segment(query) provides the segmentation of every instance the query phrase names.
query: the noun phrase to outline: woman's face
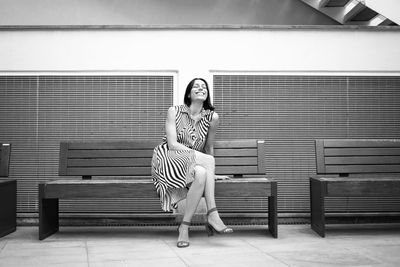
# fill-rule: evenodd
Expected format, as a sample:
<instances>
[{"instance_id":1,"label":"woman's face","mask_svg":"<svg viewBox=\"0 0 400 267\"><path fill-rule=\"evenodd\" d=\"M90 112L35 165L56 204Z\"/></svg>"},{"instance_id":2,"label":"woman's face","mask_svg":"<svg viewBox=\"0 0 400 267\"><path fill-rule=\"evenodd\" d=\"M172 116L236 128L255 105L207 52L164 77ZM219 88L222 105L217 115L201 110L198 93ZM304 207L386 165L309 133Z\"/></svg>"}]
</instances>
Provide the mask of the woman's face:
<instances>
[{"instance_id":1,"label":"woman's face","mask_svg":"<svg viewBox=\"0 0 400 267\"><path fill-rule=\"evenodd\" d=\"M191 90L190 94L190 98L192 102L198 100L200 100L204 102L207 98L208 94L208 90L206 84L201 80L195 80L195 81Z\"/></svg>"}]
</instances>

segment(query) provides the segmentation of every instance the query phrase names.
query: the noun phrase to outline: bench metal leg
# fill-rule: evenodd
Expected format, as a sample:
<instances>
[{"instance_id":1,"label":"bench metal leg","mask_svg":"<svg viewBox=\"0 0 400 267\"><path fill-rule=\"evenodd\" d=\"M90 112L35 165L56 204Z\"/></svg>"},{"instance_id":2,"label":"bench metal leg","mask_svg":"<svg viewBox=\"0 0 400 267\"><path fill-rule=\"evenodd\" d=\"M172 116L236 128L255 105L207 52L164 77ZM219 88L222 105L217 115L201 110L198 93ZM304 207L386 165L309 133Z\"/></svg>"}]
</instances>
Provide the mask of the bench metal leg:
<instances>
[{"instance_id":1,"label":"bench metal leg","mask_svg":"<svg viewBox=\"0 0 400 267\"><path fill-rule=\"evenodd\" d=\"M272 182L271 185L271 196L268 197L268 224L269 230L273 237L276 238L278 237L278 226L277 207L277 182Z\"/></svg>"},{"instance_id":2,"label":"bench metal leg","mask_svg":"<svg viewBox=\"0 0 400 267\"><path fill-rule=\"evenodd\" d=\"M16 180L10 181L5 182L0 184L0 237L4 236L15 231L16 231Z\"/></svg>"},{"instance_id":3,"label":"bench metal leg","mask_svg":"<svg viewBox=\"0 0 400 267\"><path fill-rule=\"evenodd\" d=\"M39 240L42 240L55 233L59 231L59 199L48 199L44 198L44 184L39 184Z\"/></svg>"},{"instance_id":4,"label":"bench metal leg","mask_svg":"<svg viewBox=\"0 0 400 267\"><path fill-rule=\"evenodd\" d=\"M325 195L325 190L326 186L323 182L312 179L310 181L310 195L311 217L311 228L322 237L325 237L325 201L324 203Z\"/></svg>"}]
</instances>

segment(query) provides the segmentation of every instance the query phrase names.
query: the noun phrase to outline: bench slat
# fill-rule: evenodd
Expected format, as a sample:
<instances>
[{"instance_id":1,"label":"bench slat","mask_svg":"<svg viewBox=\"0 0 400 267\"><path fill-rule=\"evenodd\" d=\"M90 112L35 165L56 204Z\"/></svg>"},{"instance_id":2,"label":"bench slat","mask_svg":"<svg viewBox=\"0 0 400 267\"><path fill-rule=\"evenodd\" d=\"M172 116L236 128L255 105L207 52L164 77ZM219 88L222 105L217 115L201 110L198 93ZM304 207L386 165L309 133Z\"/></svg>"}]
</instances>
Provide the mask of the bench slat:
<instances>
[{"instance_id":1,"label":"bench slat","mask_svg":"<svg viewBox=\"0 0 400 267\"><path fill-rule=\"evenodd\" d=\"M133 140L131 141L97 141L89 142L91 141L79 142L70 142L68 148L71 150L116 150L120 149L125 150L140 150L138 149L149 150L147 149L153 150L161 141L138 140Z\"/></svg>"},{"instance_id":2,"label":"bench slat","mask_svg":"<svg viewBox=\"0 0 400 267\"><path fill-rule=\"evenodd\" d=\"M108 179L106 180L60 180L46 183L44 189L44 198L50 198L72 199L77 198L158 198L155 188L151 179ZM230 197L234 196L247 197L264 197L271 196L271 180L266 178L242 178L220 181L216 181L216 194L220 197Z\"/></svg>"},{"instance_id":3,"label":"bench slat","mask_svg":"<svg viewBox=\"0 0 400 267\"><path fill-rule=\"evenodd\" d=\"M215 159L216 165L233 166L246 165L257 166L258 162L257 158L253 157L234 157L218 158L218 157Z\"/></svg>"},{"instance_id":4,"label":"bench slat","mask_svg":"<svg viewBox=\"0 0 400 267\"><path fill-rule=\"evenodd\" d=\"M88 158L78 159L73 158L68 160L68 167L122 167L145 166L150 166L152 158L138 158L134 160L130 158L107 158L109 159L104 158L92 159ZM243 158L216 158L216 165L227 166L243 166L241 165L249 166L249 165L253 166L257 166L257 158L252 158L247 157Z\"/></svg>"},{"instance_id":5,"label":"bench slat","mask_svg":"<svg viewBox=\"0 0 400 267\"><path fill-rule=\"evenodd\" d=\"M153 150L73 150L68 152L68 158L116 158L114 157L121 158L139 158L146 157L151 158L153 153Z\"/></svg>"},{"instance_id":6,"label":"bench slat","mask_svg":"<svg viewBox=\"0 0 400 267\"><path fill-rule=\"evenodd\" d=\"M380 155L385 156L396 155L400 155L400 148L360 148L354 149L356 148L325 148L324 151L324 155L327 156L359 156Z\"/></svg>"},{"instance_id":7,"label":"bench slat","mask_svg":"<svg viewBox=\"0 0 400 267\"><path fill-rule=\"evenodd\" d=\"M146 167L100 167L86 168L84 167L68 168L66 175L71 176L117 176L121 175L126 176L151 176L151 166ZM230 174L259 174L257 166L216 166L216 173L219 174L229 175Z\"/></svg>"},{"instance_id":8,"label":"bench slat","mask_svg":"<svg viewBox=\"0 0 400 267\"><path fill-rule=\"evenodd\" d=\"M216 166L216 174L221 174L225 175L234 174L259 174L257 166ZM263 173L259 173L261 174L265 174L265 172Z\"/></svg>"},{"instance_id":9,"label":"bench slat","mask_svg":"<svg viewBox=\"0 0 400 267\"><path fill-rule=\"evenodd\" d=\"M68 168L65 175L72 176L117 176L121 175L126 176L151 176L151 166L146 167L96 167L90 168L80 167ZM258 172L257 166L216 166L216 173L219 174L229 175L230 174L263 174Z\"/></svg>"},{"instance_id":10,"label":"bench slat","mask_svg":"<svg viewBox=\"0 0 400 267\"><path fill-rule=\"evenodd\" d=\"M152 149L160 143L160 141L138 140L134 140L130 141L97 141L89 142L91 141L79 142L69 142L69 149L74 150L79 149L77 150L84 149L95 149L93 150L102 149ZM243 140L215 141L214 146L216 148L254 148L257 144L257 140L253 140Z\"/></svg>"},{"instance_id":11,"label":"bench slat","mask_svg":"<svg viewBox=\"0 0 400 267\"><path fill-rule=\"evenodd\" d=\"M66 175L73 176L150 176L151 174L151 168L152 167L149 166L145 167L103 167L105 168L100 167L88 168L83 167L72 168L68 168L67 171Z\"/></svg>"},{"instance_id":12,"label":"bench slat","mask_svg":"<svg viewBox=\"0 0 400 267\"><path fill-rule=\"evenodd\" d=\"M363 182L364 181L377 181L375 180L384 181L400 181L400 177L393 176L389 176L386 174L374 174L370 176L365 176L365 173L363 176L357 177L310 177L310 179L320 182L345 182L350 180L353 181Z\"/></svg>"},{"instance_id":13,"label":"bench slat","mask_svg":"<svg viewBox=\"0 0 400 267\"><path fill-rule=\"evenodd\" d=\"M87 158L83 159L69 159L68 162L68 167L130 167L143 166L148 167L151 163L152 158L138 158L134 160L130 158L107 158L109 159L102 158L92 159Z\"/></svg>"},{"instance_id":14,"label":"bench slat","mask_svg":"<svg viewBox=\"0 0 400 267\"><path fill-rule=\"evenodd\" d=\"M151 181L140 183L93 183L89 184L71 183L45 184L45 198L60 198L64 199L85 198L158 198L157 194Z\"/></svg>"},{"instance_id":15,"label":"bench slat","mask_svg":"<svg viewBox=\"0 0 400 267\"><path fill-rule=\"evenodd\" d=\"M223 148L241 148L239 149L248 148L252 148L256 147L257 143L257 140L230 140L228 141L215 141L214 146L214 148L222 149Z\"/></svg>"},{"instance_id":16,"label":"bench slat","mask_svg":"<svg viewBox=\"0 0 400 267\"><path fill-rule=\"evenodd\" d=\"M257 157L258 153L256 148L252 149L216 149L214 152L214 156L217 157L227 157L231 156L240 157L250 157L254 156Z\"/></svg>"},{"instance_id":17,"label":"bench slat","mask_svg":"<svg viewBox=\"0 0 400 267\"><path fill-rule=\"evenodd\" d=\"M325 160L325 164L330 165L364 165L377 164L375 165L384 164L400 164L400 156L363 156L357 157L351 156L349 157L326 157Z\"/></svg>"},{"instance_id":18,"label":"bench slat","mask_svg":"<svg viewBox=\"0 0 400 267\"><path fill-rule=\"evenodd\" d=\"M217 181L215 185L215 192L218 197L230 197L234 196L249 197L264 197L271 196L272 192L271 185L267 180L251 181L243 179L233 179L226 181ZM232 182L232 180L237 180L236 182Z\"/></svg>"},{"instance_id":19,"label":"bench slat","mask_svg":"<svg viewBox=\"0 0 400 267\"><path fill-rule=\"evenodd\" d=\"M354 180L350 178L350 179L339 181L330 181L326 191L329 196L334 196L338 197L343 196L383 196L400 196L400 179L396 180L387 181L383 180Z\"/></svg>"},{"instance_id":20,"label":"bench slat","mask_svg":"<svg viewBox=\"0 0 400 267\"><path fill-rule=\"evenodd\" d=\"M332 165L327 165L326 168L326 173L333 173L337 174L344 173L395 173L400 172L400 165L336 165L338 166Z\"/></svg>"},{"instance_id":21,"label":"bench slat","mask_svg":"<svg viewBox=\"0 0 400 267\"><path fill-rule=\"evenodd\" d=\"M100 158L127 157L125 158L131 157L135 158L140 157L151 157L153 153L153 149L151 150L74 150L68 152L68 158ZM215 157L228 157L232 156L239 157L257 157L257 149L235 149L237 150L229 149L215 149Z\"/></svg>"},{"instance_id":22,"label":"bench slat","mask_svg":"<svg viewBox=\"0 0 400 267\"><path fill-rule=\"evenodd\" d=\"M394 139L389 140L381 139L325 139L324 142L324 146L325 148L330 147L341 147L354 148L379 147L399 147L400 149L400 140Z\"/></svg>"}]
</instances>

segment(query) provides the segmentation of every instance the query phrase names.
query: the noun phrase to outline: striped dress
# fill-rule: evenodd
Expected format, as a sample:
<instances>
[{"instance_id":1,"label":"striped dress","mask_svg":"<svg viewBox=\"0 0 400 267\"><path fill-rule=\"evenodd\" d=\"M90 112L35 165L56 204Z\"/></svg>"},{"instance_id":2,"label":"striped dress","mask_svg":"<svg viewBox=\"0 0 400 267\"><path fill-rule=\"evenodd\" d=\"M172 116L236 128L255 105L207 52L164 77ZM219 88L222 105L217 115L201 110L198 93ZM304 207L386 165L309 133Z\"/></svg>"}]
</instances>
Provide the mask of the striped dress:
<instances>
[{"instance_id":1,"label":"striped dress","mask_svg":"<svg viewBox=\"0 0 400 267\"><path fill-rule=\"evenodd\" d=\"M190 110L188 106L184 105L175 106L175 118L177 138L178 142L190 148L190 150L169 150L166 135L160 144L154 149L152 161L152 178L161 202L161 206L164 211L171 211L172 208L177 208L177 202L185 198L188 190L188 186L194 179L195 155L194 150L202 151L206 142L208 130L213 116L213 111L203 109L201 113L201 117L197 122L190 118Z\"/></svg>"}]
</instances>

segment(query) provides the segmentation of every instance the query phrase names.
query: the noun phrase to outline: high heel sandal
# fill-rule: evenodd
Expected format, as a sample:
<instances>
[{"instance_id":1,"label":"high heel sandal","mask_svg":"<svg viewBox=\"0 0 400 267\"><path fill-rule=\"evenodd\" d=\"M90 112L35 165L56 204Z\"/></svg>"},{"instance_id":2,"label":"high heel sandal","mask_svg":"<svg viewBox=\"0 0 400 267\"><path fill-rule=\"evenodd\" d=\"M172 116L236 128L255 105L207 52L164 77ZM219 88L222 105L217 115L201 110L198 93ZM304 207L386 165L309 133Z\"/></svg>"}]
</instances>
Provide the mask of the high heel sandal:
<instances>
[{"instance_id":1,"label":"high heel sandal","mask_svg":"<svg viewBox=\"0 0 400 267\"><path fill-rule=\"evenodd\" d=\"M207 212L207 216L206 229L208 236L212 236L214 233L215 231L218 234L228 234L233 233L233 229L228 227L226 227L223 229L219 231L214 228L208 221L208 217L212 212L217 211L217 208L212 208Z\"/></svg>"},{"instance_id":2,"label":"high heel sandal","mask_svg":"<svg viewBox=\"0 0 400 267\"><path fill-rule=\"evenodd\" d=\"M177 243L177 247L180 248L184 248L189 246L189 242L187 241L178 241ZM183 221L182 220L181 225L183 224L184 225L190 226L190 222ZM179 230L180 226L179 225L177 229L178 233L179 235Z\"/></svg>"}]
</instances>

